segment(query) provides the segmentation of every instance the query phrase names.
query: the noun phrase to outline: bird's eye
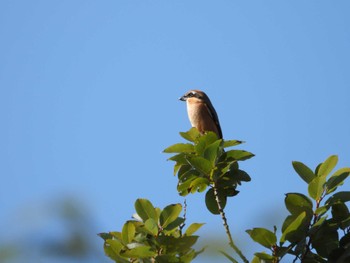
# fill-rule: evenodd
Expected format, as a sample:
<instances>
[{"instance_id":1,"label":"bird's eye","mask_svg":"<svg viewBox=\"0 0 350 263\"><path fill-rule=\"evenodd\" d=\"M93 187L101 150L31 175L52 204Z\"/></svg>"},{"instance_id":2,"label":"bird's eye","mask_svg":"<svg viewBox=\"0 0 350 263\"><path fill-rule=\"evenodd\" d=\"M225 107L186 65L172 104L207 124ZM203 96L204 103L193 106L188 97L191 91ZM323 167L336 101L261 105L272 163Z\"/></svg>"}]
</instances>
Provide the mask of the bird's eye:
<instances>
[{"instance_id":1,"label":"bird's eye","mask_svg":"<svg viewBox=\"0 0 350 263\"><path fill-rule=\"evenodd\" d=\"M190 97L195 97L195 93L193 92L191 92L187 95Z\"/></svg>"}]
</instances>

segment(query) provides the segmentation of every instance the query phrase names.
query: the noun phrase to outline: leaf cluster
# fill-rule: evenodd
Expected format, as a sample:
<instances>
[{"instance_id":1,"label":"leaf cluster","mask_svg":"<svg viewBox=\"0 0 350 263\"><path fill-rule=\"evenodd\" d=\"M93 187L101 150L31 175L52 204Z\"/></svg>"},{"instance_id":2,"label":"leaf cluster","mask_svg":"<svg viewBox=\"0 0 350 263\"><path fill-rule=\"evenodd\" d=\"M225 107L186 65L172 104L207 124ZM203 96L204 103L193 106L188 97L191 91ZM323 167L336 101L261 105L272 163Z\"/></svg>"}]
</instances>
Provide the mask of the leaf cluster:
<instances>
[{"instance_id":1,"label":"leaf cluster","mask_svg":"<svg viewBox=\"0 0 350 263\"><path fill-rule=\"evenodd\" d=\"M181 132L180 135L189 142L175 144L165 149L163 152L175 154L167 160L175 161L174 173L178 178L177 190L181 196L185 196L191 193L207 191L205 199L208 210L214 214L219 214L219 209L215 199L214 186L219 196L222 208L224 208L228 197L238 195L237 186L243 182L247 182L251 180L250 176L244 171L239 168L238 161L243 161L254 156L252 153L242 150L225 150L225 148L239 145L244 142L236 140L226 140L218 139L217 135L213 132L208 132L202 136L195 127L186 132Z\"/></svg>"},{"instance_id":2,"label":"leaf cluster","mask_svg":"<svg viewBox=\"0 0 350 263\"><path fill-rule=\"evenodd\" d=\"M260 262L260 260L265 260L265 262L279 262L280 259L287 254L294 256L296 260L309 263L328 262L350 262L350 215L349 210L345 203L350 201L350 191L345 191L334 193L338 187L342 185L350 173L350 168L342 168L331 174L338 161L338 157L334 155L328 158L313 171L303 163L294 161L292 164L295 171L308 185L308 196L300 193L287 193L285 199L285 205L290 214L286 218L283 223L281 230L282 234L277 244L276 226L273 232L267 229L261 228L255 228L247 231L252 239L270 250L271 253L256 253L253 262Z\"/></svg>"},{"instance_id":3,"label":"leaf cluster","mask_svg":"<svg viewBox=\"0 0 350 263\"><path fill-rule=\"evenodd\" d=\"M133 217L134 219L126 222L123 227L121 232L112 232L99 234L104 241L104 248L106 255L116 262L120 263L135 262L155 262L159 263L174 262L184 263L191 262L197 255L204 250L196 251L192 248L199 236L193 235L203 224L199 223L194 223L189 226L184 233L183 232L185 218L180 216L182 209L182 204L174 204L166 206L163 210L154 206L148 199L136 199L135 206L136 213Z\"/></svg>"}]
</instances>

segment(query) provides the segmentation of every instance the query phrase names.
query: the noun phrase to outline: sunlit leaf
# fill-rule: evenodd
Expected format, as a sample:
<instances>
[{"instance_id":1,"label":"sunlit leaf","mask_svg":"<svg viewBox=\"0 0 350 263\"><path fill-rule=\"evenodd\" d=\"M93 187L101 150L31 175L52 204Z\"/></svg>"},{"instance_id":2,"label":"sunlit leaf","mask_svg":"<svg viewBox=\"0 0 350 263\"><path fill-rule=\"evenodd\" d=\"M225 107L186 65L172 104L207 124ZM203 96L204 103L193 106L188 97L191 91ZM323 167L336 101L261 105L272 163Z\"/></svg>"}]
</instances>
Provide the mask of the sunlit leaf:
<instances>
[{"instance_id":1,"label":"sunlit leaf","mask_svg":"<svg viewBox=\"0 0 350 263\"><path fill-rule=\"evenodd\" d=\"M211 162L214 166L215 165L218 154L220 150L220 146L222 142L221 140L218 140L214 142L207 147L204 152L204 158Z\"/></svg>"},{"instance_id":2,"label":"sunlit leaf","mask_svg":"<svg viewBox=\"0 0 350 263\"><path fill-rule=\"evenodd\" d=\"M111 239L114 237L109 233L100 233L96 235L100 236L105 242L107 239Z\"/></svg>"},{"instance_id":3,"label":"sunlit leaf","mask_svg":"<svg viewBox=\"0 0 350 263\"><path fill-rule=\"evenodd\" d=\"M104 244L104 250L107 256L109 257L116 262L124 263L128 263L129 262L128 260L124 259L120 256L120 252L123 248L123 245L117 240L108 239Z\"/></svg>"},{"instance_id":4,"label":"sunlit leaf","mask_svg":"<svg viewBox=\"0 0 350 263\"><path fill-rule=\"evenodd\" d=\"M211 171L213 168L213 166L210 161L209 161L202 157L198 157L196 156L188 159L189 164L197 170L205 175L209 175Z\"/></svg>"},{"instance_id":5,"label":"sunlit leaf","mask_svg":"<svg viewBox=\"0 0 350 263\"><path fill-rule=\"evenodd\" d=\"M175 144L171 146L170 146L163 151L165 153L189 153L194 152L194 146L193 144L185 143L177 143L179 144Z\"/></svg>"},{"instance_id":6,"label":"sunlit leaf","mask_svg":"<svg viewBox=\"0 0 350 263\"><path fill-rule=\"evenodd\" d=\"M151 218L147 219L145 223L145 227L148 231L150 233L153 235L157 235L158 231L158 226L156 221Z\"/></svg>"},{"instance_id":7,"label":"sunlit leaf","mask_svg":"<svg viewBox=\"0 0 350 263\"><path fill-rule=\"evenodd\" d=\"M135 231L136 232L134 224L131 222L129 221L125 223L122 230L122 239L125 245L126 244L131 243L135 235Z\"/></svg>"},{"instance_id":8,"label":"sunlit leaf","mask_svg":"<svg viewBox=\"0 0 350 263\"><path fill-rule=\"evenodd\" d=\"M275 234L269 230L268 230L264 228L254 228L250 230L246 230L246 231L254 241L260 244L265 247L270 249L272 246L276 244L277 240L277 238Z\"/></svg>"},{"instance_id":9,"label":"sunlit leaf","mask_svg":"<svg viewBox=\"0 0 350 263\"><path fill-rule=\"evenodd\" d=\"M146 199L137 199L135 203L135 209L137 213L142 219L144 222L149 218L151 218L155 220L156 221L158 221L157 215L155 209L150 201Z\"/></svg>"},{"instance_id":10,"label":"sunlit leaf","mask_svg":"<svg viewBox=\"0 0 350 263\"><path fill-rule=\"evenodd\" d=\"M216 133L211 131L209 131L205 133L200 139L204 139L206 141L206 145L209 145L218 140L219 140L219 139Z\"/></svg>"},{"instance_id":11,"label":"sunlit leaf","mask_svg":"<svg viewBox=\"0 0 350 263\"><path fill-rule=\"evenodd\" d=\"M124 256L124 257L133 258L149 258L155 256L156 256L157 253L155 251L154 252L150 246L142 245L126 251L120 254Z\"/></svg>"},{"instance_id":12,"label":"sunlit leaf","mask_svg":"<svg viewBox=\"0 0 350 263\"><path fill-rule=\"evenodd\" d=\"M308 190L310 197L314 199L315 200L319 200L322 195L322 194L324 190L324 186L326 179L325 175L320 177L316 177L310 182L308 186Z\"/></svg>"},{"instance_id":13,"label":"sunlit leaf","mask_svg":"<svg viewBox=\"0 0 350 263\"><path fill-rule=\"evenodd\" d=\"M196 179L198 177L196 176L190 176L185 180L178 183L177 188L178 191L181 196L185 196L189 194L191 192L191 188L190 186L192 181Z\"/></svg>"},{"instance_id":14,"label":"sunlit leaf","mask_svg":"<svg viewBox=\"0 0 350 263\"><path fill-rule=\"evenodd\" d=\"M106 240L106 246L109 247L118 255L124 246L117 240L115 240L109 239L111 240Z\"/></svg>"},{"instance_id":15,"label":"sunlit leaf","mask_svg":"<svg viewBox=\"0 0 350 263\"><path fill-rule=\"evenodd\" d=\"M205 224L203 223L193 223L186 229L185 234L186 236L190 236L198 230Z\"/></svg>"},{"instance_id":16,"label":"sunlit leaf","mask_svg":"<svg viewBox=\"0 0 350 263\"><path fill-rule=\"evenodd\" d=\"M191 192L194 193L195 191L202 192L206 189L209 184L209 183L208 179L201 177L200 177L191 181L190 185L189 187L191 188Z\"/></svg>"},{"instance_id":17,"label":"sunlit leaf","mask_svg":"<svg viewBox=\"0 0 350 263\"><path fill-rule=\"evenodd\" d=\"M328 176L329 173L333 170L336 165L338 161L338 156L334 155L333 155L329 157L324 161L319 168L317 175L318 176Z\"/></svg>"},{"instance_id":18,"label":"sunlit leaf","mask_svg":"<svg viewBox=\"0 0 350 263\"><path fill-rule=\"evenodd\" d=\"M180 204L171 204L173 205L169 205L164 208L160 215L160 223L163 228L164 228L177 219L179 215L182 210L182 205Z\"/></svg>"},{"instance_id":19,"label":"sunlit leaf","mask_svg":"<svg viewBox=\"0 0 350 263\"><path fill-rule=\"evenodd\" d=\"M303 221L306 216L306 212L302 212L294 221L289 224L283 232L281 238L280 237L280 242L283 243L287 240L289 240L290 241L291 237L291 235L299 234L298 231L300 231L300 227L302 226ZM291 241L292 243L294 240ZM305 235L307 234L305 233L304 233ZM292 239L294 239L293 237Z\"/></svg>"},{"instance_id":20,"label":"sunlit leaf","mask_svg":"<svg viewBox=\"0 0 350 263\"><path fill-rule=\"evenodd\" d=\"M255 256L254 257L251 262L252 263L261 263L260 259L258 258L260 257Z\"/></svg>"},{"instance_id":21,"label":"sunlit leaf","mask_svg":"<svg viewBox=\"0 0 350 263\"><path fill-rule=\"evenodd\" d=\"M196 140L200 135L199 131L196 128L192 127L189 131L185 132L180 132L180 136L187 140L191 142L195 142Z\"/></svg>"},{"instance_id":22,"label":"sunlit leaf","mask_svg":"<svg viewBox=\"0 0 350 263\"><path fill-rule=\"evenodd\" d=\"M174 161L180 164L186 164L187 162L186 157L186 153L180 153L176 154L173 156L167 159L173 161Z\"/></svg>"}]
</instances>

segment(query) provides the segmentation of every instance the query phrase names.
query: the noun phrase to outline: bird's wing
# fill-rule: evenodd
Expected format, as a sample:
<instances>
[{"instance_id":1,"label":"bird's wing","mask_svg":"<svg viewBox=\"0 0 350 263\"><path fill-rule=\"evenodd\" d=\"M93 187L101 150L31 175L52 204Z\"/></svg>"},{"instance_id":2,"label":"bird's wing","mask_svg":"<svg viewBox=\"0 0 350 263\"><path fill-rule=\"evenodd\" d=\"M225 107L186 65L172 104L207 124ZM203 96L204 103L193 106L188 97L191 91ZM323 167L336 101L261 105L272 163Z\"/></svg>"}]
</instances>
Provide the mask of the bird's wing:
<instances>
[{"instance_id":1,"label":"bird's wing","mask_svg":"<svg viewBox=\"0 0 350 263\"><path fill-rule=\"evenodd\" d=\"M211 103L210 100L206 103L205 104L208 111L215 123L217 127L219 134L220 139L222 139L223 138L222 133L221 127L219 121L218 116L215 110L215 109Z\"/></svg>"}]
</instances>

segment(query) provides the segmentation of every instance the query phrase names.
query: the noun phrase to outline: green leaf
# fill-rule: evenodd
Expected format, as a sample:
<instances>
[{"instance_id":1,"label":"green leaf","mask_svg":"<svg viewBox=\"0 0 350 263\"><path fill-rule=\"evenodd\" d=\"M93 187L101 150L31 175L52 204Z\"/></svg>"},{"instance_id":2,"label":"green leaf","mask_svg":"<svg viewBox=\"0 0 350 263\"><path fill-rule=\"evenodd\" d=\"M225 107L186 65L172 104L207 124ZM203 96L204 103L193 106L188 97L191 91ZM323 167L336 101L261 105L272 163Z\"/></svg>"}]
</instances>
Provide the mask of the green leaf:
<instances>
[{"instance_id":1,"label":"green leaf","mask_svg":"<svg viewBox=\"0 0 350 263\"><path fill-rule=\"evenodd\" d=\"M157 236L158 230L158 226L156 221L151 218L150 218L145 221L145 227L147 231L151 234L155 236L156 234Z\"/></svg>"},{"instance_id":2,"label":"green leaf","mask_svg":"<svg viewBox=\"0 0 350 263\"><path fill-rule=\"evenodd\" d=\"M114 237L109 233L100 233L96 235L100 236L105 242L107 239L111 239Z\"/></svg>"},{"instance_id":3,"label":"green leaf","mask_svg":"<svg viewBox=\"0 0 350 263\"><path fill-rule=\"evenodd\" d=\"M187 164L186 155L186 153L180 153L176 154L173 156L167 159L173 161L174 161L180 164Z\"/></svg>"},{"instance_id":4,"label":"green leaf","mask_svg":"<svg viewBox=\"0 0 350 263\"><path fill-rule=\"evenodd\" d=\"M319 216L324 214L328 211L329 207L327 206L321 206L315 210L315 214Z\"/></svg>"},{"instance_id":5,"label":"green leaf","mask_svg":"<svg viewBox=\"0 0 350 263\"><path fill-rule=\"evenodd\" d=\"M122 256L130 258L148 258L156 256L157 254L155 251L154 252L150 246L141 245L129 250L127 250L121 254Z\"/></svg>"},{"instance_id":6,"label":"green leaf","mask_svg":"<svg viewBox=\"0 0 350 263\"><path fill-rule=\"evenodd\" d=\"M314 199L315 200L319 200L322 195L322 194L324 190L324 186L326 179L325 175L320 177L317 177L312 180L309 184L308 186L308 190L310 197Z\"/></svg>"},{"instance_id":7,"label":"green leaf","mask_svg":"<svg viewBox=\"0 0 350 263\"><path fill-rule=\"evenodd\" d=\"M144 222L149 218L151 218L155 220L156 221L158 221L157 215L154 207L150 201L146 199L137 199L135 203L135 209L137 213L142 219Z\"/></svg>"},{"instance_id":8,"label":"green leaf","mask_svg":"<svg viewBox=\"0 0 350 263\"><path fill-rule=\"evenodd\" d=\"M323 176L327 177L329 173L333 170L336 165L338 161L338 156L334 155L333 155L329 157L328 157L325 162L323 162L319 168L317 175L318 176Z\"/></svg>"},{"instance_id":9,"label":"green leaf","mask_svg":"<svg viewBox=\"0 0 350 263\"><path fill-rule=\"evenodd\" d=\"M197 139L197 138L201 136L201 135L197 129L193 127L188 131L186 132L180 132L180 136L187 140L191 142L195 142Z\"/></svg>"},{"instance_id":10,"label":"green leaf","mask_svg":"<svg viewBox=\"0 0 350 263\"><path fill-rule=\"evenodd\" d=\"M345 179L349 176L350 172L350 168L342 168L335 172L329 179L326 184L327 188L327 193L330 193L334 191L338 186L342 185Z\"/></svg>"},{"instance_id":11,"label":"green leaf","mask_svg":"<svg viewBox=\"0 0 350 263\"><path fill-rule=\"evenodd\" d=\"M211 171L213 168L213 166L210 161L209 161L202 157L198 157L196 156L194 157L188 158L189 165L190 163L192 167L193 167L198 171L205 175L209 175Z\"/></svg>"},{"instance_id":12,"label":"green leaf","mask_svg":"<svg viewBox=\"0 0 350 263\"><path fill-rule=\"evenodd\" d=\"M260 244L265 247L270 249L272 246L276 244L277 240L277 238L275 234L269 230L268 230L264 228L254 228L251 230L246 230L246 231L254 241Z\"/></svg>"},{"instance_id":13,"label":"green leaf","mask_svg":"<svg viewBox=\"0 0 350 263\"><path fill-rule=\"evenodd\" d=\"M327 258L334 249L338 248L339 242L338 233L336 228L332 228L327 224L323 224L313 236L312 239L312 247L316 249L317 253L322 257Z\"/></svg>"},{"instance_id":14,"label":"green leaf","mask_svg":"<svg viewBox=\"0 0 350 263\"><path fill-rule=\"evenodd\" d=\"M318 221L312 226L312 228L316 228L322 225L325 221L327 218L327 214L326 216L319 218L318 217Z\"/></svg>"},{"instance_id":15,"label":"green leaf","mask_svg":"<svg viewBox=\"0 0 350 263\"><path fill-rule=\"evenodd\" d=\"M251 181L251 179L249 175L244 171L239 169L237 170L230 170L229 174L233 178L238 182L247 182Z\"/></svg>"},{"instance_id":16,"label":"green leaf","mask_svg":"<svg viewBox=\"0 0 350 263\"><path fill-rule=\"evenodd\" d=\"M189 187L192 193L197 192L195 191L202 192L206 189L209 184L209 183L208 179L200 177L191 181L190 185Z\"/></svg>"},{"instance_id":17,"label":"green leaf","mask_svg":"<svg viewBox=\"0 0 350 263\"><path fill-rule=\"evenodd\" d=\"M212 188L208 190L205 197L205 202L208 210L213 214L220 214L220 212L218 208L218 204L217 204L213 188ZM219 191L218 196L219 194L219 199L221 203L221 207L223 210L226 205L227 197L220 193Z\"/></svg>"},{"instance_id":18,"label":"green leaf","mask_svg":"<svg viewBox=\"0 0 350 263\"><path fill-rule=\"evenodd\" d=\"M193 245L195 244L198 239L198 236L184 236L177 238L176 238L172 236L166 236L162 235L164 236L160 236L155 240L163 247L164 245L167 252L168 253L172 253L174 252L178 254L188 252Z\"/></svg>"},{"instance_id":19,"label":"green leaf","mask_svg":"<svg viewBox=\"0 0 350 263\"><path fill-rule=\"evenodd\" d=\"M134 224L131 222L129 221L125 223L122 230L122 239L125 244L131 243L135 235L135 231L136 232Z\"/></svg>"},{"instance_id":20,"label":"green leaf","mask_svg":"<svg viewBox=\"0 0 350 263\"><path fill-rule=\"evenodd\" d=\"M330 206L337 203L341 202L344 203L350 201L350 191L344 191L336 193L328 199L325 203L325 205Z\"/></svg>"},{"instance_id":21,"label":"green leaf","mask_svg":"<svg viewBox=\"0 0 350 263\"><path fill-rule=\"evenodd\" d=\"M346 220L349 216L349 210L347 206L343 203L338 203L333 205L332 206L331 212L332 214L333 220L339 223L341 223L341 221Z\"/></svg>"},{"instance_id":22,"label":"green leaf","mask_svg":"<svg viewBox=\"0 0 350 263\"><path fill-rule=\"evenodd\" d=\"M312 215L313 211L312 209L313 205L311 200L309 198L302 194L298 193L287 193L285 199L285 203L286 207L290 213L294 215L295 214L299 215L300 213L304 211L307 213Z\"/></svg>"},{"instance_id":23,"label":"green leaf","mask_svg":"<svg viewBox=\"0 0 350 263\"><path fill-rule=\"evenodd\" d=\"M181 180L187 180L185 179L194 175L199 176L199 172L197 172L193 170L191 165L187 164L188 165L182 165L178 172L178 178Z\"/></svg>"},{"instance_id":24,"label":"green leaf","mask_svg":"<svg viewBox=\"0 0 350 263\"><path fill-rule=\"evenodd\" d=\"M207 141L206 143L205 138L201 137L200 137L196 143L194 147L195 152L197 156L203 156L204 151L207 146Z\"/></svg>"},{"instance_id":25,"label":"green leaf","mask_svg":"<svg viewBox=\"0 0 350 263\"><path fill-rule=\"evenodd\" d=\"M194 146L193 144L185 143L177 143L179 144L175 144L171 146L170 146L163 151L165 153L189 153L194 152Z\"/></svg>"},{"instance_id":26,"label":"green leaf","mask_svg":"<svg viewBox=\"0 0 350 263\"><path fill-rule=\"evenodd\" d=\"M294 161L292 163L294 169L298 174L306 183L310 183L316 176L311 169L304 164L300 162Z\"/></svg>"},{"instance_id":27,"label":"green leaf","mask_svg":"<svg viewBox=\"0 0 350 263\"><path fill-rule=\"evenodd\" d=\"M261 263L260 259L258 258L260 257L255 256L254 257L251 262L252 263Z\"/></svg>"},{"instance_id":28,"label":"green leaf","mask_svg":"<svg viewBox=\"0 0 350 263\"><path fill-rule=\"evenodd\" d=\"M186 180L182 180L178 182L177 189L178 191L181 196L185 196L189 194L191 191L192 190L190 186L193 180L194 180L199 177L197 176L192 176L194 175L187 177Z\"/></svg>"},{"instance_id":29,"label":"green leaf","mask_svg":"<svg viewBox=\"0 0 350 263\"><path fill-rule=\"evenodd\" d=\"M130 262L124 259L120 256L120 252L123 248L123 245L117 240L108 239L104 244L104 250L107 256L109 257L116 262L125 263L127 263Z\"/></svg>"},{"instance_id":30,"label":"green leaf","mask_svg":"<svg viewBox=\"0 0 350 263\"><path fill-rule=\"evenodd\" d=\"M225 252L220 250L219 252L225 256L229 261L230 259L230 262L237 263L239 262L236 260L231 256Z\"/></svg>"},{"instance_id":31,"label":"green leaf","mask_svg":"<svg viewBox=\"0 0 350 263\"><path fill-rule=\"evenodd\" d=\"M243 143L244 143L243 141L235 140L225 140L223 144L223 147L226 148L231 147L242 144Z\"/></svg>"},{"instance_id":32,"label":"green leaf","mask_svg":"<svg viewBox=\"0 0 350 263\"><path fill-rule=\"evenodd\" d=\"M194 233L205 224L203 223L193 223L186 229L185 234L186 236L190 236Z\"/></svg>"},{"instance_id":33,"label":"green leaf","mask_svg":"<svg viewBox=\"0 0 350 263\"><path fill-rule=\"evenodd\" d=\"M173 205L169 205L164 208L160 215L160 225L164 228L177 219L182 210L182 205L180 204L171 204Z\"/></svg>"},{"instance_id":34,"label":"green leaf","mask_svg":"<svg viewBox=\"0 0 350 263\"><path fill-rule=\"evenodd\" d=\"M176 163L174 166L173 175L176 176L176 175L179 170L183 165L183 164Z\"/></svg>"},{"instance_id":35,"label":"green leaf","mask_svg":"<svg viewBox=\"0 0 350 263\"><path fill-rule=\"evenodd\" d=\"M280 237L280 242L283 243L287 240L291 242L297 242L294 239L295 234L299 235L298 231L300 231L300 229L303 223L303 221L306 216L306 212L302 212L294 221L289 224L283 232L281 238ZM306 236L306 233L305 234ZM290 240L291 239L293 240Z\"/></svg>"},{"instance_id":36,"label":"green leaf","mask_svg":"<svg viewBox=\"0 0 350 263\"><path fill-rule=\"evenodd\" d=\"M226 152L226 159L229 160L231 159L236 160L242 161L254 157L254 156L255 155L250 152L242 150L231 150Z\"/></svg>"},{"instance_id":37,"label":"green leaf","mask_svg":"<svg viewBox=\"0 0 350 263\"><path fill-rule=\"evenodd\" d=\"M272 261L276 258L275 257L264 252L260 252L262 253L255 253L254 255L260 259L266 261L264 260Z\"/></svg>"},{"instance_id":38,"label":"green leaf","mask_svg":"<svg viewBox=\"0 0 350 263\"><path fill-rule=\"evenodd\" d=\"M288 246L289 247L277 246L275 248L275 256L278 257L282 258L284 256L290 251L291 251L292 247Z\"/></svg>"},{"instance_id":39,"label":"green leaf","mask_svg":"<svg viewBox=\"0 0 350 263\"><path fill-rule=\"evenodd\" d=\"M205 150L204 153L204 158L211 162L213 166L214 165L215 165L218 155L220 148L220 146L222 142L222 140L218 140L208 146Z\"/></svg>"},{"instance_id":40,"label":"green leaf","mask_svg":"<svg viewBox=\"0 0 350 263\"><path fill-rule=\"evenodd\" d=\"M209 145L218 140L219 140L219 139L216 133L211 131L209 131L205 133L200 139L205 140L207 146L208 145Z\"/></svg>"},{"instance_id":41,"label":"green leaf","mask_svg":"<svg viewBox=\"0 0 350 263\"><path fill-rule=\"evenodd\" d=\"M165 230L165 234L169 234L173 232L178 229L180 225L184 223L185 219L183 217L179 217L177 218L166 226L164 229Z\"/></svg>"}]
</instances>

